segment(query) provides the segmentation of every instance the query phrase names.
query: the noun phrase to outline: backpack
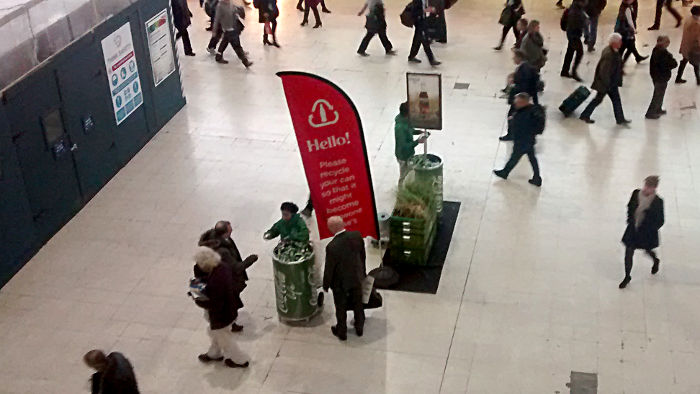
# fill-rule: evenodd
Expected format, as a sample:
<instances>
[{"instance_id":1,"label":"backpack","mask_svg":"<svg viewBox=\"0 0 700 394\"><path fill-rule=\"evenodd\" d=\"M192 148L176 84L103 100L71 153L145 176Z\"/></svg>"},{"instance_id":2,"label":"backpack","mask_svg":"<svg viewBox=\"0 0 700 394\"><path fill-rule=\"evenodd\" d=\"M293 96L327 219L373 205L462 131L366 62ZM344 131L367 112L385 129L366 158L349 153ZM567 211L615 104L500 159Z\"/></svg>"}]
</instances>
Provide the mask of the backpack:
<instances>
[{"instance_id":1,"label":"backpack","mask_svg":"<svg viewBox=\"0 0 700 394\"><path fill-rule=\"evenodd\" d=\"M414 26L413 13L413 4L412 2L408 4L400 15L401 24L407 27L411 28Z\"/></svg>"},{"instance_id":2,"label":"backpack","mask_svg":"<svg viewBox=\"0 0 700 394\"><path fill-rule=\"evenodd\" d=\"M567 29L569 12L569 8L568 8L563 11L560 21L560 27L562 31L566 31Z\"/></svg>"}]
</instances>

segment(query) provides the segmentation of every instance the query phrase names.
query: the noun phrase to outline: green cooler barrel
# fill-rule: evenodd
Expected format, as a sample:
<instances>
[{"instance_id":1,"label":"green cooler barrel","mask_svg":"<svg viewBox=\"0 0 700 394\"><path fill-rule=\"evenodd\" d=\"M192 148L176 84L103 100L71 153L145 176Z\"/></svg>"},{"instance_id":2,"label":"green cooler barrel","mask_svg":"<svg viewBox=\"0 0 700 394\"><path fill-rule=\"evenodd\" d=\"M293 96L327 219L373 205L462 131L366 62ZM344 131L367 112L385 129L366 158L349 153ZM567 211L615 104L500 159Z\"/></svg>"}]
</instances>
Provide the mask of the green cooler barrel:
<instances>
[{"instance_id":1,"label":"green cooler barrel","mask_svg":"<svg viewBox=\"0 0 700 394\"><path fill-rule=\"evenodd\" d=\"M435 208L438 215L442 214L443 202L443 161L439 156L432 154L420 154L412 157L409 162L415 173L415 181L432 185L435 193ZM426 157L434 165L429 168L417 167L414 160Z\"/></svg>"},{"instance_id":2,"label":"green cooler barrel","mask_svg":"<svg viewBox=\"0 0 700 394\"><path fill-rule=\"evenodd\" d=\"M280 320L285 321L297 321L308 320L316 314L317 310L319 311L317 290L313 284L314 253L309 258L294 262L282 262L272 255L275 284L276 301L277 309Z\"/></svg>"}]
</instances>

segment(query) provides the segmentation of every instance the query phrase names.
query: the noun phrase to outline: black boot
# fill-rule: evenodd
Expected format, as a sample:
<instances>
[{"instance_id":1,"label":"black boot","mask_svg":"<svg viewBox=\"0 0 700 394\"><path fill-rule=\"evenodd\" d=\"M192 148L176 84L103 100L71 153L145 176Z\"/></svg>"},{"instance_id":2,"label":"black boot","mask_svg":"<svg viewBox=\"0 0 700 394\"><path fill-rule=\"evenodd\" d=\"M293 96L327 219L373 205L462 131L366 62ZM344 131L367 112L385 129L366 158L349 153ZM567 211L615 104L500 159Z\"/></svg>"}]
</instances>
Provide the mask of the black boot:
<instances>
[{"instance_id":1,"label":"black boot","mask_svg":"<svg viewBox=\"0 0 700 394\"><path fill-rule=\"evenodd\" d=\"M622 289L626 288L626 287L629 283L631 281L631 277L630 276L626 276L623 280L619 285L619 288Z\"/></svg>"},{"instance_id":2,"label":"black boot","mask_svg":"<svg viewBox=\"0 0 700 394\"><path fill-rule=\"evenodd\" d=\"M652 274L656 274L659 270L659 267L660 261L657 257L654 261L651 271Z\"/></svg>"}]
</instances>

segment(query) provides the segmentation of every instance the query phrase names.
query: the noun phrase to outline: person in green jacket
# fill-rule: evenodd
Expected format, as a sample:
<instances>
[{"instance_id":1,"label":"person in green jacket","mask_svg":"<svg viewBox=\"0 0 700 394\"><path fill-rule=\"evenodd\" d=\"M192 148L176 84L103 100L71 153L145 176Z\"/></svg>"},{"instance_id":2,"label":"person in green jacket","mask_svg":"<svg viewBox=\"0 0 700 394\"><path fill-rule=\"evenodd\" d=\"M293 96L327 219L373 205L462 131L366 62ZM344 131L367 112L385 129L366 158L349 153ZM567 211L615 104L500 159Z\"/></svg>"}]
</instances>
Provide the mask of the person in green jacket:
<instances>
[{"instance_id":1,"label":"person in green jacket","mask_svg":"<svg viewBox=\"0 0 700 394\"><path fill-rule=\"evenodd\" d=\"M282 218L271 227L264 235L264 239L270 240L280 235L281 241L292 241L309 242L309 231L304 221L298 213L299 209L293 202L284 202L281 206Z\"/></svg>"},{"instance_id":2,"label":"person in green jacket","mask_svg":"<svg viewBox=\"0 0 700 394\"><path fill-rule=\"evenodd\" d=\"M400 112L395 118L395 155L399 164L400 173L399 178L399 186L402 184L409 171L408 161L415 153L415 148L419 143L424 143L427 138L426 136L422 136L415 140L413 136L424 134L414 129L411 124L409 118L409 107L407 102L400 104Z\"/></svg>"}]
</instances>

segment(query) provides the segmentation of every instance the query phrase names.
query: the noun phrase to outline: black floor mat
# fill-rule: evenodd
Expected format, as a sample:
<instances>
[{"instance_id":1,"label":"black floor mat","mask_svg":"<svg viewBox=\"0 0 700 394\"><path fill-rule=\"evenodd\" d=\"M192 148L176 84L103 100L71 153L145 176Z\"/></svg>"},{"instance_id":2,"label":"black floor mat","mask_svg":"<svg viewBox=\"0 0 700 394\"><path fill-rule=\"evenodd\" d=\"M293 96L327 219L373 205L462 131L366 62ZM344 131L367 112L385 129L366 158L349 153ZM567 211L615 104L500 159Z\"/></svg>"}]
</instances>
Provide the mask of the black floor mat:
<instances>
[{"instance_id":1,"label":"black floor mat","mask_svg":"<svg viewBox=\"0 0 700 394\"><path fill-rule=\"evenodd\" d=\"M396 270L400 277L398 282L386 290L392 290L434 294L437 292L441 276L443 266L448 252L458 215L461 203L459 202L443 201L443 212L437 226L436 238L434 243L426 266L417 266L391 262L390 249L387 250L383 258L383 264L391 267Z\"/></svg>"}]
</instances>

